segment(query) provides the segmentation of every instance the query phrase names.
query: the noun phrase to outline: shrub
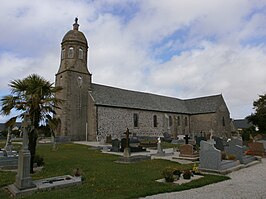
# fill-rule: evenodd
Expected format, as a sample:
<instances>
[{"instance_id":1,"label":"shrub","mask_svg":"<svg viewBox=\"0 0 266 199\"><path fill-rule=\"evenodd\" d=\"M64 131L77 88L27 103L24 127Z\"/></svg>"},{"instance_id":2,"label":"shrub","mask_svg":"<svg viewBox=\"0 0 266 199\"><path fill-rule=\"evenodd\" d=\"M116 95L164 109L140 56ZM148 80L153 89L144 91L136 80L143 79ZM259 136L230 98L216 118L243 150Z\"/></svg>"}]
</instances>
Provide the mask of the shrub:
<instances>
[{"instance_id":1,"label":"shrub","mask_svg":"<svg viewBox=\"0 0 266 199\"><path fill-rule=\"evenodd\" d=\"M45 165L44 164L44 158L39 155L35 155L34 159L34 163L36 163L38 167L41 166Z\"/></svg>"},{"instance_id":2,"label":"shrub","mask_svg":"<svg viewBox=\"0 0 266 199\"><path fill-rule=\"evenodd\" d=\"M173 182L174 180L174 178L173 169L168 167L169 168L164 169L162 173L163 177L164 177L166 182Z\"/></svg>"},{"instance_id":3,"label":"shrub","mask_svg":"<svg viewBox=\"0 0 266 199\"><path fill-rule=\"evenodd\" d=\"M190 179L192 174L191 173L189 170L185 170L183 173L183 178L186 179Z\"/></svg>"}]
</instances>

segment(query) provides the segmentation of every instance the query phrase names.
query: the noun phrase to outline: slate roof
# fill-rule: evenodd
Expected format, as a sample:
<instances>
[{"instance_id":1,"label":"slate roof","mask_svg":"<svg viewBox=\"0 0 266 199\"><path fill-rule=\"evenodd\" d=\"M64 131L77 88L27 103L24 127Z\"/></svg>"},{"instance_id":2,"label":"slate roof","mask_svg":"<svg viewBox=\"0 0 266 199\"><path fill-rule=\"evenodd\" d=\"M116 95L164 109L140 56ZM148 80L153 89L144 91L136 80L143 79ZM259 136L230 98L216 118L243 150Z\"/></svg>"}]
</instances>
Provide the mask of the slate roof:
<instances>
[{"instance_id":1,"label":"slate roof","mask_svg":"<svg viewBox=\"0 0 266 199\"><path fill-rule=\"evenodd\" d=\"M238 120L233 120L234 126L238 129L244 129L248 128L252 126L252 123L249 123L247 119L236 119Z\"/></svg>"},{"instance_id":2,"label":"slate roof","mask_svg":"<svg viewBox=\"0 0 266 199\"><path fill-rule=\"evenodd\" d=\"M195 114L216 112L218 107L223 101L222 95L218 95L206 97L192 99L182 100L177 98L169 97L148 93L134 91L128 90L112 87L96 84L92 84L92 95L95 101L95 104L99 106L108 106L113 107L128 108L145 110L176 113Z\"/></svg>"}]
</instances>

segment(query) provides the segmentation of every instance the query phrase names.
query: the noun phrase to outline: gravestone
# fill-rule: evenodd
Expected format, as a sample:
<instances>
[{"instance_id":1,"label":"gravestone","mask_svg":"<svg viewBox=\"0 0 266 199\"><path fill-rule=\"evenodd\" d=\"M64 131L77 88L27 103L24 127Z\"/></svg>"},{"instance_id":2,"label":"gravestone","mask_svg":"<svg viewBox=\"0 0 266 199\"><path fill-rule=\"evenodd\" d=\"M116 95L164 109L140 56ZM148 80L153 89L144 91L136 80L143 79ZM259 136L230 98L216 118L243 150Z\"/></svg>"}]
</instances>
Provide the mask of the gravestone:
<instances>
[{"instance_id":1,"label":"gravestone","mask_svg":"<svg viewBox=\"0 0 266 199\"><path fill-rule=\"evenodd\" d=\"M169 133L165 132L163 133L163 137L164 135L163 140L167 142L171 142L173 139L171 135Z\"/></svg>"},{"instance_id":2,"label":"gravestone","mask_svg":"<svg viewBox=\"0 0 266 199\"><path fill-rule=\"evenodd\" d=\"M12 128L8 127L8 132L6 144L3 150L0 151L0 168L5 169L16 169L18 165L18 155L17 151L12 151L13 145L12 147L11 136L11 129Z\"/></svg>"},{"instance_id":3,"label":"gravestone","mask_svg":"<svg viewBox=\"0 0 266 199\"><path fill-rule=\"evenodd\" d=\"M111 144L112 142L112 136L111 135L107 135L106 138L106 143Z\"/></svg>"},{"instance_id":4,"label":"gravestone","mask_svg":"<svg viewBox=\"0 0 266 199\"><path fill-rule=\"evenodd\" d=\"M263 144L265 152L266 150L266 140L259 140L261 141L257 141Z\"/></svg>"},{"instance_id":5,"label":"gravestone","mask_svg":"<svg viewBox=\"0 0 266 199\"><path fill-rule=\"evenodd\" d=\"M213 137L213 138L215 142L214 147L215 145L215 149L216 148L219 150L224 151L224 140L218 137L214 136Z\"/></svg>"},{"instance_id":6,"label":"gravestone","mask_svg":"<svg viewBox=\"0 0 266 199\"><path fill-rule=\"evenodd\" d=\"M239 160L235 161L236 160L222 160L221 151L215 148L213 144L209 142L203 141L201 141L200 146L200 161L199 168L201 171L205 171L222 173L233 168L237 166L239 166L240 163Z\"/></svg>"},{"instance_id":7,"label":"gravestone","mask_svg":"<svg viewBox=\"0 0 266 199\"><path fill-rule=\"evenodd\" d=\"M112 139L112 146L111 151L114 152L120 152L120 141L118 139L114 139L113 141Z\"/></svg>"},{"instance_id":8,"label":"gravestone","mask_svg":"<svg viewBox=\"0 0 266 199\"><path fill-rule=\"evenodd\" d=\"M237 143L240 144L237 140L236 142L235 139L231 139L228 144L229 145L225 147L225 150L228 155L229 154L235 155L236 159L238 159L239 160L241 164L247 164L251 162L256 160L257 159L253 156L248 156L244 154L244 150L243 146L237 145Z\"/></svg>"},{"instance_id":9,"label":"gravestone","mask_svg":"<svg viewBox=\"0 0 266 199\"><path fill-rule=\"evenodd\" d=\"M203 140L204 141L206 141L206 138L202 136L198 137L196 137L196 145L200 146L200 142Z\"/></svg>"},{"instance_id":10,"label":"gravestone","mask_svg":"<svg viewBox=\"0 0 266 199\"><path fill-rule=\"evenodd\" d=\"M189 144L186 144L182 145L179 147L180 155L178 156L183 157L192 157L190 158L198 157L198 153L194 151L193 146L194 145Z\"/></svg>"},{"instance_id":11,"label":"gravestone","mask_svg":"<svg viewBox=\"0 0 266 199\"><path fill-rule=\"evenodd\" d=\"M230 142L232 143L230 144L241 146L243 146L243 141L241 139L237 138L232 138Z\"/></svg>"},{"instance_id":12,"label":"gravestone","mask_svg":"<svg viewBox=\"0 0 266 199\"><path fill-rule=\"evenodd\" d=\"M265 157L266 157L266 153L264 148L263 143L257 142L250 142L252 143L248 143L248 146L251 151L252 155L260 156Z\"/></svg>"}]
</instances>

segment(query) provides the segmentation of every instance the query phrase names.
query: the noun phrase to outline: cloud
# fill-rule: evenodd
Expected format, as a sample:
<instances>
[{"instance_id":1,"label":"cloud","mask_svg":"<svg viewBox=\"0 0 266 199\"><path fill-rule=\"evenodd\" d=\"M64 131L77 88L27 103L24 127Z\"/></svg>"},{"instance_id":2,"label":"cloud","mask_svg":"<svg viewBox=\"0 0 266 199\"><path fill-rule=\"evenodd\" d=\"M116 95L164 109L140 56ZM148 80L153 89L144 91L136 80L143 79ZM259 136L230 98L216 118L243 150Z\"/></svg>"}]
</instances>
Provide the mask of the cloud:
<instances>
[{"instance_id":1,"label":"cloud","mask_svg":"<svg viewBox=\"0 0 266 199\"><path fill-rule=\"evenodd\" d=\"M222 93L229 107L232 116L239 118L244 117L252 111L252 101L265 92L263 85L265 85L266 45L265 38L266 34L265 21L266 2L258 0L225 0L221 1L205 0L198 1L190 0L183 1L169 0L164 2L156 0L141 0L125 1L113 0L91 1L70 1L62 0L54 1L50 0L44 1L9 0L1 3L0 14L0 25L3 31L0 32L0 96L8 93L8 82L13 79L23 78L32 73L38 73L53 82L54 76L58 69L60 60L60 43L65 33L72 28L74 17L79 16L80 30L85 34L89 42L89 69L93 76L93 82L135 90L151 92L183 98L187 98Z\"/></svg>"}]
</instances>

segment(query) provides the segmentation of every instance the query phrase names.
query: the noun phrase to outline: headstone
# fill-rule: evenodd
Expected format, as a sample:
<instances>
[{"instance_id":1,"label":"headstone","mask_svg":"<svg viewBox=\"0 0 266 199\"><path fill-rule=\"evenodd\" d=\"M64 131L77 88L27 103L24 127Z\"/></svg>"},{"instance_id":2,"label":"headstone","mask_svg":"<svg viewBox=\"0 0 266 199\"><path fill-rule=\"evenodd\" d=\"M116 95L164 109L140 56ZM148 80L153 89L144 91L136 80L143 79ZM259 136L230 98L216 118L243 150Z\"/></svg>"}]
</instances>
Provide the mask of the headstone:
<instances>
[{"instance_id":1,"label":"headstone","mask_svg":"<svg viewBox=\"0 0 266 199\"><path fill-rule=\"evenodd\" d=\"M248 147L250 148L252 155L263 156L261 157L266 157L266 153L264 149L263 143L257 142L250 142L252 143L248 143Z\"/></svg>"},{"instance_id":2,"label":"headstone","mask_svg":"<svg viewBox=\"0 0 266 199\"><path fill-rule=\"evenodd\" d=\"M236 139L233 139L229 141L228 146L225 147L225 150L227 154L231 154L235 156L237 160L239 160L241 164L247 164L255 160L256 160L256 158L252 156L248 156L244 154L244 150L243 146L237 145L237 141L234 140Z\"/></svg>"},{"instance_id":3,"label":"headstone","mask_svg":"<svg viewBox=\"0 0 266 199\"><path fill-rule=\"evenodd\" d=\"M223 139L219 138L220 137L213 136L213 138L215 142L214 147L215 145L215 149L216 148L219 150L224 151L224 143Z\"/></svg>"},{"instance_id":4,"label":"headstone","mask_svg":"<svg viewBox=\"0 0 266 199\"><path fill-rule=\"evenodd\" d=\"M243 146L243 141L241 139L237 138L232 138L230 142L232 143L230 144L241 146Z\"/></svg>"},{"instance_id":5,"label":"headstone","mask_svg":"<svg viewBox=\"0 0 266 199\"><path fill-rule=\"evenodd\" d=\"M259 140L261 141L257 141L263 144L265 150L266 152L266 140Z\"/></svg>"},{"instance_id":6,"label":"headstone","mask_svg":"<svg viewBox=\"0 0 266 199\"><path fill-rule=\"evenodd\" d=\"M111 144L112 142L112 136L111 135L107 135L106 138L106 143Z\"/></svg>"},{"instance_id":7,"label":"headstone","mask_svg":"<svg viewBox=\"0 0 266 199\"><path fill-rule=\"evenodd\" d=\"M171 135L169 133L165 132L163 134L163 140L167 142L171 142L173 139Z\"/></svg>"},{"instance_id":8,"label":"headstone","mask_svg":"<svg viewBox=\"0 0 266 199\"><path fill-rule=\"evenodd\" d=\"M206 141L206 138L202 136L198 137L196 137L196 145L200 146L200 142L203 140L204 141Z\"/></svg>"},{"instance_id":9,"label":"headstone","mask_svg":"<svg viewBox=\"0 0 266 199\"><path fill-rule=\"evenodd\" d=\"M34 185L30 176L30 161L31 155L29 150L28 149L28 132L30 128L30 123L28 122L28 118L27 114L24 114L24 119L22 124L23 132L23 145L20 151L19 152L18 169L16 177L16 180L14 184L19 190L29 189L34 187L37 185Z\"/></svg>"},{"instance_id":10,"label":"headstone","mask_svg":"<svg viewBox=\"0 0 266 199\"><path fill-rule=\"evenodd\" d=\"M112 146L111 151L114 152L120 152L120 141L117 139L113 140L112 141Z\"/></svg>"},{"instance_id":11,"label":"headstone","mask_svg":"<svg viewBox=\"0 0 266 199\"><path fill-rule=\"evenodd\" d=\"M200 146L200 168L209 169L218 170L220 169L221 155L221 151L220 151L214 147L211 143L203 141L201 141Z\"/></svg>"},{"instance_id":12,"label":"headstone","mask_svg":"<svg viewBox=\"0 0 266 199\"><path fill-rule=\"evenodd\" d=\"M161 141L160 137L158 137L157 148L157 155L162 156L166 155L165 154L165 153L161 147Z\"/></svg>"},{"instance_id":13,"label":"headstone","mask_svg":"<svg viewBox=\"0 0 266 199\"><path fill-rule=\"evenodd\" d=\"M180 155L178 156L183 157L197 157L198 155L195 151L194 153L193 145L189 144L185 144L183 145L182 145L179 147Z\"/></svg>"},{"instance_id":14,"label":"headstone","mask_svg":"<svg viewBox=\"0 0 266 199\"><path fill-rule=\"evenodd\" d=\"M237 160L238 161L232 160L222 160L221 151L215 148L213 144L205 141L201 141L200 146L200 160L199 169L203 171L216 172L225 172L225 171L233 168L239 165L241 163Z\"/></svg>"}]
</instances>

